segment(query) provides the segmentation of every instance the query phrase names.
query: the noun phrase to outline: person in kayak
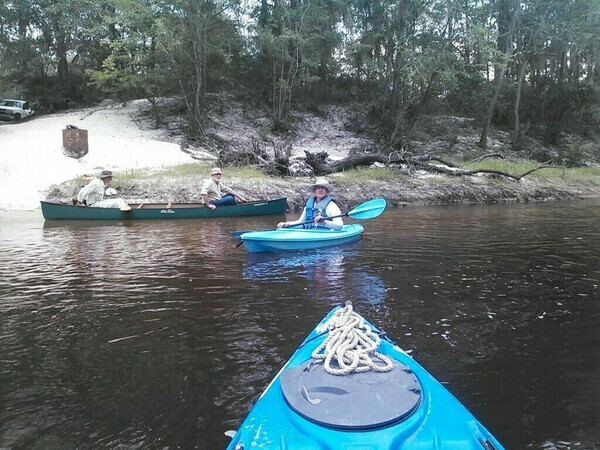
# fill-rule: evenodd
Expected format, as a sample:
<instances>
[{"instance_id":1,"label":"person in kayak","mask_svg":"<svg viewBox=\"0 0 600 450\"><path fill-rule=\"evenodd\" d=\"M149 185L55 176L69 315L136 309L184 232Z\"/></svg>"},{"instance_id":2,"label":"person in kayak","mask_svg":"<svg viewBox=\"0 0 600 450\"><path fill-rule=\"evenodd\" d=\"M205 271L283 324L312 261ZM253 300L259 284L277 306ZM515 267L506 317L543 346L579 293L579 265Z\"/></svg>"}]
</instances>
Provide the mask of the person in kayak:
<instances>
[{"instance_id":1,"label":"person in kayak","mask_svg":"<svg viewBox=\"0 0 600 450\"><path fill-rule=\"evenodd\" d=\"M217 208L217 206L230 205L236 205L236 199L242 202L247 202L247 199L232 189L224 185L221 181L222 172L220 168L214 167L211 172L211 178L205 181L200 192L203 201L206 206L213 210Z\"/></svg>"},{"instance_id":2,"label":"person in kayak","mask_svg":"<svg viewBox=\"0 0 600 450\"><path fill-rule=\"evenodd\" d=\"M98 178L94 178L78 192L77 199L77 205L83 206L105 208L118 208L124 211L128 211L132 209L122 198L111 198L105 199L105 195L112 195L116 194L116 190L108 187L112 181L113 175L111 171L107 170L103 170Z\"/></svg>"},{"instance_id":3,"label":"person in kayak","mask_svg":"<svg viewBox=\"0 0 600 450\"><path fill-rule=\"evenodd\" d=\"M288 227L292 227L298 225L302 225L306 228L316 228L339 229L343 228L343 221L341 217L334 217L343 215L334 200L330 195L333 190L331 186L326 179L320 178L309 188L313 195L308 200L304 208L301 216L295 221L281 222L277 224L277 228Z\"/></svg>"}]
</instances>

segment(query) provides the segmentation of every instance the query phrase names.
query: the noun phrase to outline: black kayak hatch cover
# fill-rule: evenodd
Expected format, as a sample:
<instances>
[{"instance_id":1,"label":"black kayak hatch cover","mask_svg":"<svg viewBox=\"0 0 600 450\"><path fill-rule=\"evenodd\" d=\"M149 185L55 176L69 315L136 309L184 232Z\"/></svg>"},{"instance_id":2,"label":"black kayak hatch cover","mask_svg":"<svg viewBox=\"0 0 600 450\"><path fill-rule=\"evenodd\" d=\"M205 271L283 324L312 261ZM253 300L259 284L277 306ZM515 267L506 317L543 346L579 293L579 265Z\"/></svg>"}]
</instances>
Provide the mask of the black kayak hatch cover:
<instances>
[{"instance_id":1,"label":"black kayak hatch cover","mask_svg":"<svg viewBox=\"0 0 600 450\"><path fill-rule=\"evenodd\" d=\"M388 372L371 371L344 375L333 375L326 372L321 361L310 360L300 365L286 369L281 375L280 382L284 397L293 410L310 421L328 427L347 429L368 429L382 427L408 418L419 406L422 400L422 391L420 383L410 368L395 361L392 370Z\"/></svg>"}]
</instances>

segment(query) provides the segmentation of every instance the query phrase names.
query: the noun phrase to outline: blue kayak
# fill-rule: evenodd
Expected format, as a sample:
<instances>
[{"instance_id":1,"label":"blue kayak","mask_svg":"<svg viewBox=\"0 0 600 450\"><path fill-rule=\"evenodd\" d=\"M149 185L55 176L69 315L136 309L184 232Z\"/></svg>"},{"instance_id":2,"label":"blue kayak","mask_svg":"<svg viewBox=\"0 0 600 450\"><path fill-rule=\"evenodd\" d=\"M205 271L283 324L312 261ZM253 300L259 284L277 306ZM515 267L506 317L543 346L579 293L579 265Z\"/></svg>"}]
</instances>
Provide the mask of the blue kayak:
<instances>
[{"instance_id":1,"label":"blue kayak","mask_svg":"<svg viewBox=\"0 0 600 450\"><path fill-rule=\"evenodd\" d=\"M272 449L332 450L337 449L402 450L500 450L504 448L490 432L445 388L405 352L372 325L352 310L352 305L347 302L346 306L333 309L308 336L265 390L233 436L227 450ZM352 332L359 336L355 353L346 353L338 360L330 355L340 355L340 349L345 349L343 339L353 335L345 325L354 320ZM351 321L340 325L349 316ZM371 367L364 370L365 363Z\"/></svg>"},{"instance_id":2,"label":"blue kayak","mask_svg":"<svg viewBox=\"0 0 600 450\"><path fill-rule=\"evenodd\" d=\"M281 228L263 231L251 231L241 234L239 238L248 252L288 251L317 249L351 243L357 241L364 230L363 226L359 224L346 224L339 230L325 229L319 228L315 229L293 228Z\"/></svg>"}]
</instances>

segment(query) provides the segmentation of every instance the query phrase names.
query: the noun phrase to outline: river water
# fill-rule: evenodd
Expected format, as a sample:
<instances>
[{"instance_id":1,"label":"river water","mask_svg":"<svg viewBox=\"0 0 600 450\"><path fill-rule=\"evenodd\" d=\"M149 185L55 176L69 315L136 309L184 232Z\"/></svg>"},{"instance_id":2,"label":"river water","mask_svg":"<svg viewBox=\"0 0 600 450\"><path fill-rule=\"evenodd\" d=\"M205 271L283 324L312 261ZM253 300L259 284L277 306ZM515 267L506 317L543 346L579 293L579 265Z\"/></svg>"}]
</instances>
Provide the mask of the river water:
<instances>
[{"instance_id":1,"label":"river water","mask_svg":"<svg viewBox=\"0 0 600 450\"><path fill-rule=\"evenodd\" d=\"M229 237L232 230L269 228L284 217L121 223L44 223L39 212L0 214L0 449L222 449L228 444L224 432L236 428L255 400L305 336L331 308L351 299L356 310L383 330L449 388L509 449L600 448L600 201L577 201L537 204L389 208L380 218L362 222L367 230L359 243L334 250L308 253L249 255Z\"/></svg>"}]
</instances>

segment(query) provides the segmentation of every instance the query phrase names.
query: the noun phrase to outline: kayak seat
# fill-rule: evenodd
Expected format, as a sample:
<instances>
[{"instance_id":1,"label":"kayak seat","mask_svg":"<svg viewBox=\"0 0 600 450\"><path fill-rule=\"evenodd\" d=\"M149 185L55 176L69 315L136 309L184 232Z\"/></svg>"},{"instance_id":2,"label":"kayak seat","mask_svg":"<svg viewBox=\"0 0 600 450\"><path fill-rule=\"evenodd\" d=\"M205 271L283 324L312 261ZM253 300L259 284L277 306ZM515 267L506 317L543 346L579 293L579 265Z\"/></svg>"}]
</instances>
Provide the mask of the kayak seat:
<instances>
[{"instance_id":1,"label":"kayak seat","mask_svg":"<svg viewBox=\"0 0 600 450\"><path fill-rule=\"evenodd\" d=\"M283 370L280 379L280 384L285 400L296 413L313 422L323 426L345 429L371 429L381 427L404 420L417 410L422 401L422 388L414 373L406 366L395 361L392 370L388 372L378 372L372 371L342 375L333 375L326 372L322 363L310 360L300 365Z\"/></svg>"}]
</instances>

